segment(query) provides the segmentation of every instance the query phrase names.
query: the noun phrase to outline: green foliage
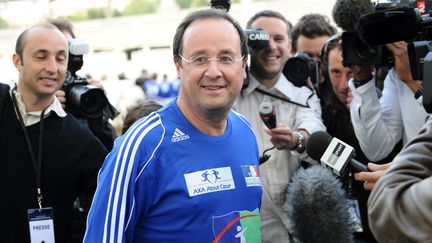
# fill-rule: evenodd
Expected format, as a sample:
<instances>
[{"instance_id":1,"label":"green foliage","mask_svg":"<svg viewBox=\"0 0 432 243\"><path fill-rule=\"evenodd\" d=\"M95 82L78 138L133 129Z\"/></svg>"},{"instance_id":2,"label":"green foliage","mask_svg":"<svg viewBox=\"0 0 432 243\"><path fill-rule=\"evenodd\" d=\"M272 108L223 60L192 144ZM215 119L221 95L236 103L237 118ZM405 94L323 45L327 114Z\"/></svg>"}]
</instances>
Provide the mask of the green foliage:
<instances>
[{"instance_id":1,"label":"green foliage","mask_svg":"<svg viewBox=\"0 0 432 243\"><path fill-rule=\"evenodd\" d=\"M149 13L154 13L157 9L160 3L160 0L132 0L126 7L123 12L123 15L127 16L130 15L135 15Z\"/></svg>"},{"instance_id":2,"label":"green foliage","mask_svg":"<svg viewBox=\"0 0 432 243\"><path fill-rule=\"evenodd\" d=\"M87 13L83 12L77 12L73 14L68 16L67 18L71 21L80 21L87 20L88 18Z\"/></svg>"},{"instance_id":3,"label":"green foliage","mask_svg":"<svg viewBox=\"0 0 432 243\"><path fill-rule=\"evenodd\" d=\"M91 8L87 10L87 15L89 19L96 19L105 18L106 16L106 8Z\"/></svg>"},{"instance_id":4,"label":"green foliage","mask_svg":"<svg viewBox=\"0 0 432 243\"><path fill-rule=\"evenodd\" d=\"M84 12L78 12L72 15L68 16L68 19L72 21L80 21L92 19L97 19L106 18L107 12L106 14L107 9L105 8L91 8ZM116 10L115 9L111 15L115 17L122 16L122 14L120 11Z\"/></svg>"},{"instance_id":5,"label":"green foliage","mask_svg":"<svg viewBox=\"0 0 432 243\"><path fill-rule=\"evenodd\" d=\"M210 1L208 0L195 0L193 1L194 3L194 7L199 7L210 6Z\"/></svg>"},{"instance_id":6,"label":"green foliage","mask_svg":"<svg viewBox=\"0 0 432 243\"><path fill-rule=\"evenodd\" d=\"M176 0L177 5L181 8L179 9L187 9L191 7L192 5L192 0Z\"/></svg>"},{"instance_id":7,"label":"green foliage","mask_svg":"<svg viewBox=\"0 0 432 243\"><path fill-rule=\"evenodd\" d=\"M180 9L186 9L194 7L201 7L210 6L210 4L211 0L175 0ZM231 3L238 3L241 1L239 0L232 0Z\"/></svg>"},{"instance_id":8,"label":"green foliage","mask_svg":"<svg viewBox=\"0 0 432 243\"><path fill-rule=\"evenodd\" d=\"M8 22L4 19L0 17L0 29L4 29L8 28Z\"/></svg>"}]
</instances>

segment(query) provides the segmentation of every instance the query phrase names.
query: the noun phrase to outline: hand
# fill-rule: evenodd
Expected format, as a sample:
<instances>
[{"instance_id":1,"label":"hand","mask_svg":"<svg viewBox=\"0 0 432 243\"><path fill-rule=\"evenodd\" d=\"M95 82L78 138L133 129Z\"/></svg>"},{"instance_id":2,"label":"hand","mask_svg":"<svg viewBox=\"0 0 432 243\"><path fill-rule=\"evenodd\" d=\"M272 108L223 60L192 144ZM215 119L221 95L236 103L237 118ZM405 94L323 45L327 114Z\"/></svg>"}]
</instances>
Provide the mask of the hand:
<instances>
[{"instance_id":1,"label":"hand","mask_svg":"<svg viewBox=\"0 0 432 243\"><path fill-rule=\"evenodd\" d=\"M297 145L298 137L299 136L294 133L292 129L285 125L281 124L277 124L277 126L271 130L266 127L265 126L264 130L267 134L271 136L270 140L273 145L278 149L280 150L284 149L288 149L293 150Z\"/></svg>"},{"instance_id":2,"label":"hand","mask_svg":"<svg viewBox=\"0 0 432 243\"><path fill-rule=\"evenodd\" d=\"M395 70L397 75L399 79L407 83L414 81L412 78L409 61L407 49L407 45L409 45L404 41L400 41L392 43L386 44L386 46L393 55L395 64Z\"/></svg>"},{"instance_id":3,"label":"hand","mask_svg":"<svg viewBox=\"0 0 432 243\"><path fill-rule=\"evenodd\" d=\"M105 92L104 88L101 81L99 80L91 79L87 79L88 84L96 87L103 90Z\"/></svg>"},{"instance_id":4,"label":"hand","mask_svg":"<svg viewBox=\"0 0 432 243\"><path fill-rule=\"evenodd\" d=\"M55 95L60 102L64 110L65 107L66 99L66 97L65 92L63 90L59 90L55 92Z\"/></svg>"},{"instance_id":5,"label":"hand","mask_svg":"<svg viewBox=\"0 0 432 243\"><path fill-rule=\"evenodd\" d=\"M369 191L372 190L375 184L387 171L390 168L391 162L390 163L384 164L381 165L372 163L368 163L368 168L370 172L364 172L354 173L354 176L355 180L360 181L364 181L364 188Z\"/></svg>"}]
</instances>

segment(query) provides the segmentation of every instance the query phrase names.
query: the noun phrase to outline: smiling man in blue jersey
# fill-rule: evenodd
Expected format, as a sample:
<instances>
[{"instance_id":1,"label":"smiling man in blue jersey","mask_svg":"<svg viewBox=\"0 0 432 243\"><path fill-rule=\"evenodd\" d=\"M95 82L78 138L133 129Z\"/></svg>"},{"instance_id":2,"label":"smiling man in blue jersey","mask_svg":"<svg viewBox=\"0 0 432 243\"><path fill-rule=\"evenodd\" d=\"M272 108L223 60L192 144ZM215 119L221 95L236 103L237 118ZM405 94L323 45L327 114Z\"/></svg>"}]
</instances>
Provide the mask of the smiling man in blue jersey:
<instances>
[{"instance_id":1,"label":"smiling man in blue jersey","mask_svg":"<svg viewBox=\"0 0 432 243\"><path fill-rule=\"evenodd\" d=\"M173 42L174 61L181 84L179 97L159 110L136 122L123 136L116 140L113 150L106 159L98 177L98 186L88 218L85 242L238 242L260 242L260 204L262 191L258 167L258 149L254 133L246 119L231 109L240 91L246 74L245 69L247 61L247 40L240 26L224 10L208 9L190 13L178 27Z\"/></svg>"}]
</instances>

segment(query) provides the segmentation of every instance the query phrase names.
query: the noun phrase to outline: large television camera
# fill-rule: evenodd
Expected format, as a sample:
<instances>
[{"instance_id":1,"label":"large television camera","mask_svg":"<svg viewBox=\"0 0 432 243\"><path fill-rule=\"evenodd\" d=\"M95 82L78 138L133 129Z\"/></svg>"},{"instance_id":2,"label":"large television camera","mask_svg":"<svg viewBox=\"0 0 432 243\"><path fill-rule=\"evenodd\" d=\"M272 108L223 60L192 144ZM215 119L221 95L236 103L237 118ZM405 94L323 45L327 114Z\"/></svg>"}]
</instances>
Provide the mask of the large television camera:
<instances>
[{"instance_id":1,"label":"large television camera","mask_svg":"<svg viewBox=\"0 0 432 243\"><path fill-rule=\"evenodd\" d=\"M426 7L428 1L424 1L408 0L383 0L376 3L372 12L364 14L359 18L356 27L355 31L347 31L342 34L343 64L346 66L354 64L366 64L375 65L379 67L384 66L391 67L393 63L392 55L384 45L385 44L401 40L407 41L416 37L418 29L417 26L409 26L413 28L405 28L408 19L416 22L422 18L421 14L431 7ZM415 15L414 8L419 14ZM410 9L413 11L406 11Z\"/></svg>"},{"instance_id":2,"label":"large television camera","mask_svg":"<svg viewBox=\"0 0 432 243\"><path fill-rule=\"evenodd\" d=\"M77 39L71 39L69 42L69 57L66 78L62 90L64 90L66 97L66 110L70 112L77 117L81 117L93 119L99 118L103 116L103 112L109 103L102 89L94 87L89 87L87 79L76 74L77 71L80 70L83 64L83 55L89 53L89 46L87 42Z\"/></svg>"},{"instance_id":3,"label":"large television camera","mask_svg":"<svg viewBox=\"0 0 432 243\"><path fill-rule=\"evenodd\" d=\"M357 29L360 40L367 46L371 48L398 41L408 41L408 53L411 71L412 76L414 80L422 80L423 96L423 105L428 113L432 113L432 52L432 18L430 14L430 9L432 1L418 1L406 0L404 1L393 1L389 3L382 4L378 3L375 11L364 15L359 18L357 25ZM354 64L362 64L360 63L351 63ZM356 50L357 54L360 51Z\"/></svg>"}]
</instances>

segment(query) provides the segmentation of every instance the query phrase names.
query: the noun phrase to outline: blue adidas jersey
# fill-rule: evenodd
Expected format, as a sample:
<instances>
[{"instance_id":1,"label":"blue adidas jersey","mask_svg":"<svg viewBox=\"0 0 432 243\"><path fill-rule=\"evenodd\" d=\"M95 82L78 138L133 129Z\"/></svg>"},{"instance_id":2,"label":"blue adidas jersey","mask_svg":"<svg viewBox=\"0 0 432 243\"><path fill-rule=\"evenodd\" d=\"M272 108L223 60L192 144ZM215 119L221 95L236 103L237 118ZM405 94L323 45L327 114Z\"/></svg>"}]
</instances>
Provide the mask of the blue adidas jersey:
<instances>
[{"instance_id":1,"label":"blue adidas jersey","mask_svg":"<svg viewBox=\"0 0 432 243\"><path fill-rule=\"evenodd\" d=\"M196 129L182 114L174 100L162 109L138 121L122 136L116 140L113 150L107 157L98 175L98 187L89 214L84 242L189 242L260 242L260 219L259 210L262 193L258 167L259 156L255 136L249 124L244 117L233 111L229 113L227 130L222 136L209 136Z\"/></svg>"}]
</instances>

